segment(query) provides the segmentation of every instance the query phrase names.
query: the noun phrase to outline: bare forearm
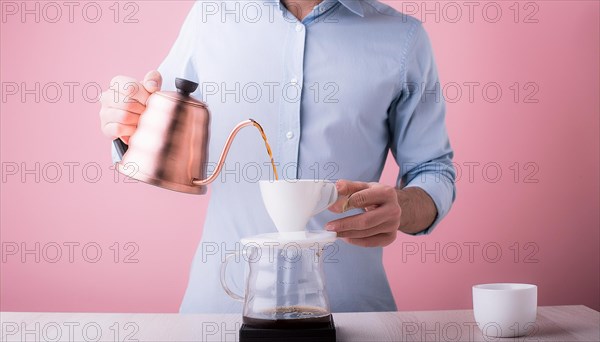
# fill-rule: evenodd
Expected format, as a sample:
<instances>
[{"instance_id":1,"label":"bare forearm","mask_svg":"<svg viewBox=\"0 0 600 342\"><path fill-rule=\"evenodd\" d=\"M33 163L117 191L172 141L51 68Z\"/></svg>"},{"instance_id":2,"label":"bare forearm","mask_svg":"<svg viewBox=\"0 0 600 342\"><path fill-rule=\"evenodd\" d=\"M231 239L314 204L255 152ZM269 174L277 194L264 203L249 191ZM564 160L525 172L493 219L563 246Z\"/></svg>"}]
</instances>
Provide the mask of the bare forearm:
<instances>
[{"instance_id":1,"label":"bare forearm","mask_svg":"<svg viewBox=\"0 0 600 342\"><path fill-rule=\"evenodd\" d=\"M398 202L401 208L401 221L398 229L404 233L413 234L420 232L430 226L434 221L437 215L437 209L432 199L423 189L416 187L409 187L411 188L397 189Z\"/></svg>"}]
</instances>

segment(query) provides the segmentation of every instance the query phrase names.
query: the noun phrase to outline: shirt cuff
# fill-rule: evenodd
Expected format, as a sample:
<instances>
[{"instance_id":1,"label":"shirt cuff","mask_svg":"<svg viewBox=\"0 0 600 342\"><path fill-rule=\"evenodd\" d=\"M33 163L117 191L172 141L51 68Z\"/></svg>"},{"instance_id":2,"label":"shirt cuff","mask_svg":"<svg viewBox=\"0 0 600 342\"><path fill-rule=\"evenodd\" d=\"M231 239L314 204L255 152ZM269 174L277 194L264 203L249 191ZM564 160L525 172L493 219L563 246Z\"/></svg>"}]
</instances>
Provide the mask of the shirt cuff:
<instances>
[{"instance_id":1,"label":"shirt cuff","mask_svg":"<svg viewBox=\"0 0 600 342\"><path fill-rule=\"evenodd\" d=\"M437 215L433 223L426 229L413 235L426 235L432 232L433 230L449 212L455 197L455 189L454 184L447 179L442 175L438 173L420 173L409 183L404 188L417 187L423 190L432 198L437 210Z\"/></svg>"}]
</instances>

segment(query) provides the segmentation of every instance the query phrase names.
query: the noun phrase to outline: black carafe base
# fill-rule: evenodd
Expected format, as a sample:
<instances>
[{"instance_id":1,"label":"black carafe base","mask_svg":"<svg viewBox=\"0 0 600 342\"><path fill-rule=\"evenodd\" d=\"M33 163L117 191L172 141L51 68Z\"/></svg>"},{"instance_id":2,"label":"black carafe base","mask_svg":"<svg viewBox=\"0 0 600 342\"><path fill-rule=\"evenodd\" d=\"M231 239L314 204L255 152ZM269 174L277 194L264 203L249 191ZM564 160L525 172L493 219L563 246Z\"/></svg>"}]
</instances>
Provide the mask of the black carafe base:
<instances>
[{"instance_id":1,"label":"black carafe base","mask_svg":"<svg viewBox=\"0 0 600 342\"><path fill-rule=\"evenodd\" d=\"M295 342L305 341L320 342L336 342L336 332L334 324L333 317L329 315L330 319L329 322L317 326L290 328L278 329L280 328L264 328L254 327L243 323L239 331L239 342L253 342L257 341L266 342L276 341Z\"/></svg>"}]
</instances>

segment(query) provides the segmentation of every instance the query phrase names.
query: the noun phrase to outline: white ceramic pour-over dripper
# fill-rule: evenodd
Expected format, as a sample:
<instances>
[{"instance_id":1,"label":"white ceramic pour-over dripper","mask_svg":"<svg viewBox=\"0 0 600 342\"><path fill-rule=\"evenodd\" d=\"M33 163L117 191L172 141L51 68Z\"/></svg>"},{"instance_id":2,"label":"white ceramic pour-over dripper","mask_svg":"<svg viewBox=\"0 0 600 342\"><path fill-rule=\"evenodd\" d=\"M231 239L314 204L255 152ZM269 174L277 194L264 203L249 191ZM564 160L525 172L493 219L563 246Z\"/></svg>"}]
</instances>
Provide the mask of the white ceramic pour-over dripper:
<instances>
[{"instance_id":1,"label":"white ceramic pour-over dripper","mask_svg":"<svg viewBox=\"0 0 600 342\"><path fill-rule=\"evenodd\" d=\"M296 180L260 181L259 184L263 200L268 213L280 233L289 233L304 234L307 224L311 217L325 210L336 201L338 196L335 183L325 180L306 180Z\"/></svg>"}]
</instances>

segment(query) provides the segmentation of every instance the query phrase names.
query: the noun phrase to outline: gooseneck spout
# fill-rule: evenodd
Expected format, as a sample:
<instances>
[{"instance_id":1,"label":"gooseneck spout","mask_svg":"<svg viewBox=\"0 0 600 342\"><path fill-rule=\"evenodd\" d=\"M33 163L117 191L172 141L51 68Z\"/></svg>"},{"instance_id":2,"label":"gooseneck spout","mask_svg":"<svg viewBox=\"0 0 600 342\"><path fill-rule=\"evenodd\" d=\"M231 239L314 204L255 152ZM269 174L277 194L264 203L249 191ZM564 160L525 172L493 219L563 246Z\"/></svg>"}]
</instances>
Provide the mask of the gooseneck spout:
<instances>
[{"instance_id":1,"label":"gooseneck spout","mask_svg":"<svg viewBox=\"0 0 600 342\"><path fill-rule=\"evenodd\" d=\"M197 179L193 179L192 183L199 186L206 185L213 182L218 177L225 162L226 157L228 153L234 138L241 129L248 126L258 124L252 119L248 119L237 124L233 129L229 135L226 141L218 161L215 171L207 178L203 180Z\"/></svg>"}]
</instances>

